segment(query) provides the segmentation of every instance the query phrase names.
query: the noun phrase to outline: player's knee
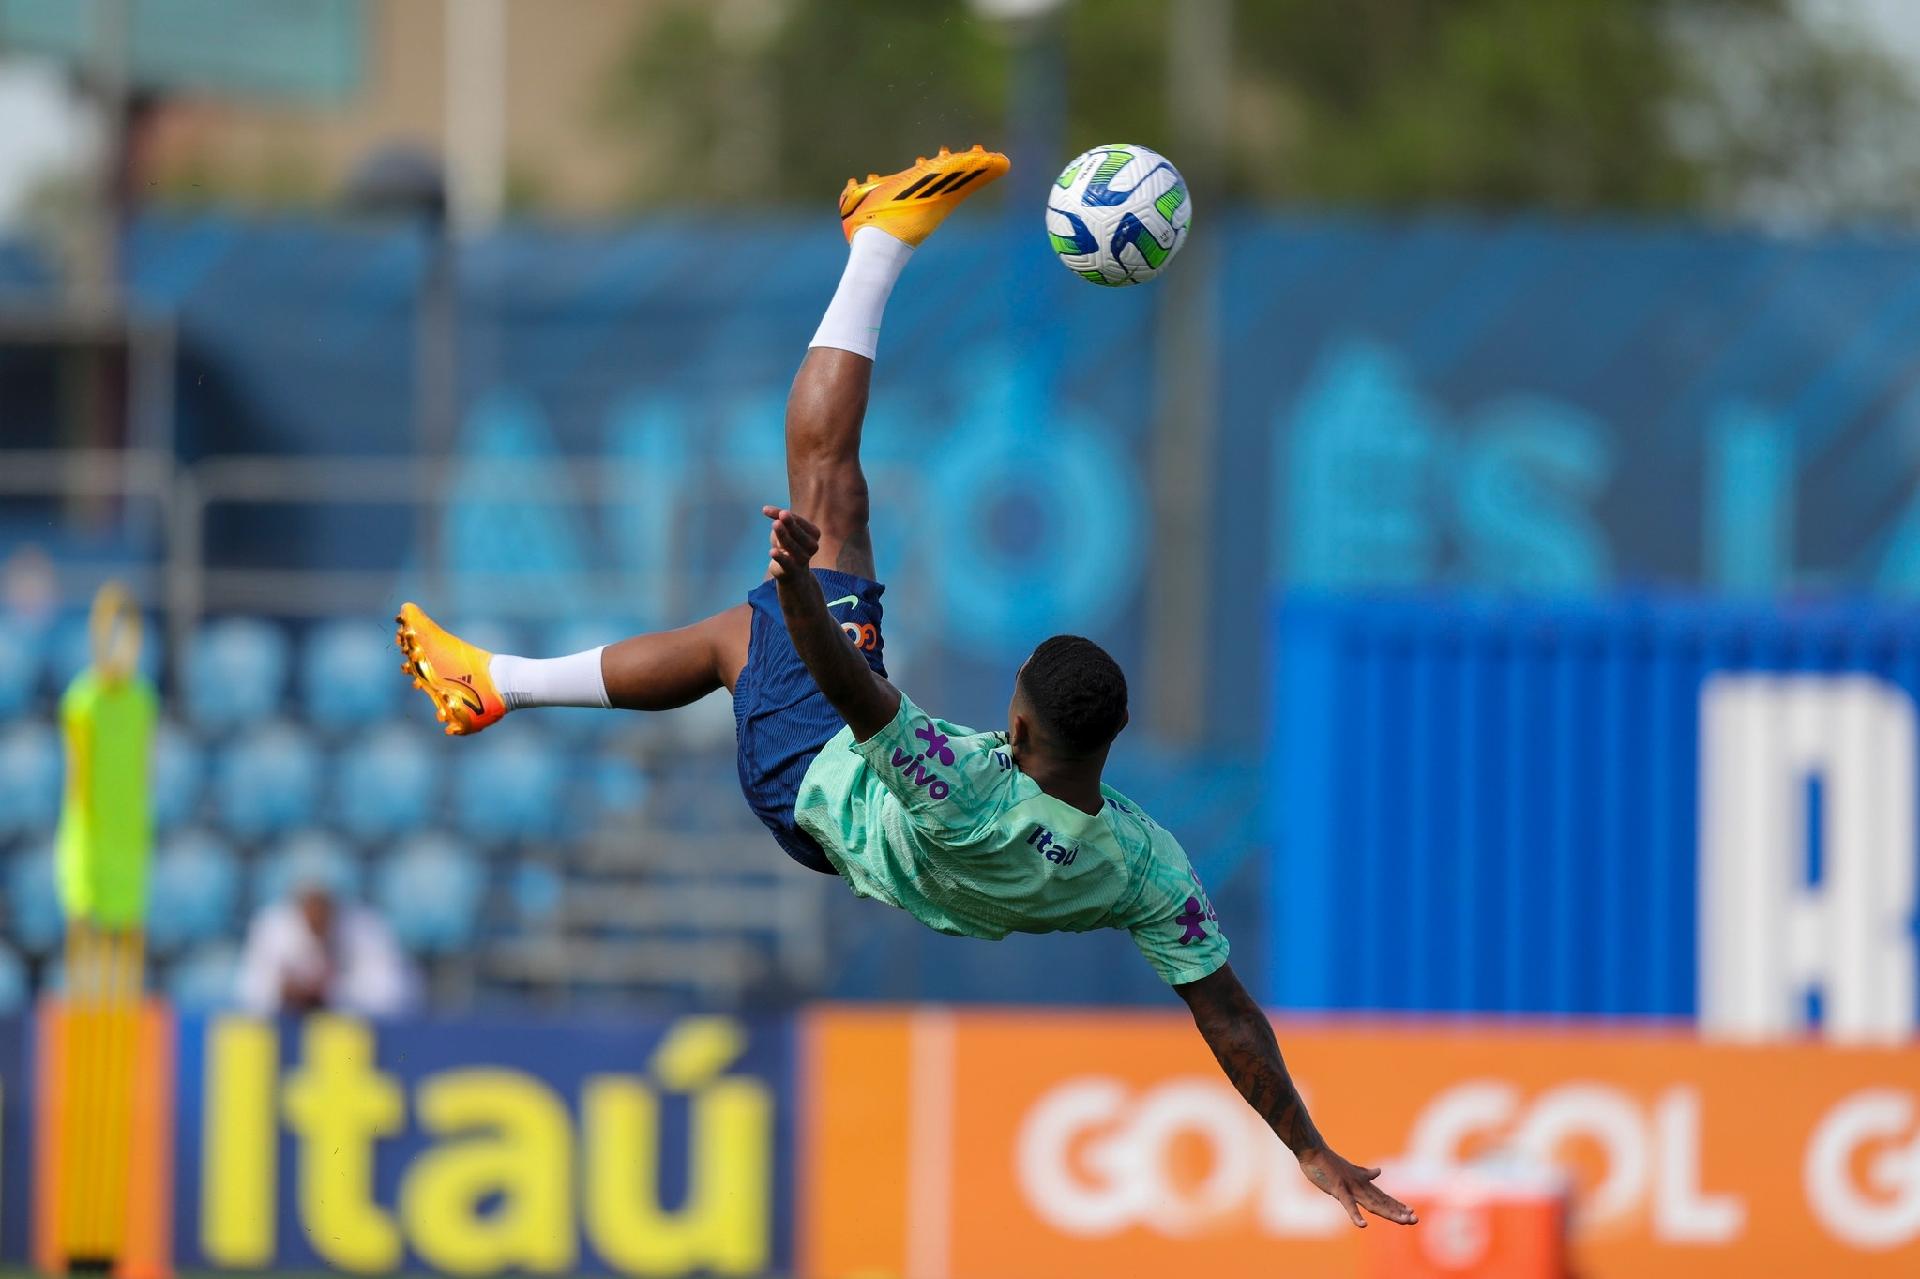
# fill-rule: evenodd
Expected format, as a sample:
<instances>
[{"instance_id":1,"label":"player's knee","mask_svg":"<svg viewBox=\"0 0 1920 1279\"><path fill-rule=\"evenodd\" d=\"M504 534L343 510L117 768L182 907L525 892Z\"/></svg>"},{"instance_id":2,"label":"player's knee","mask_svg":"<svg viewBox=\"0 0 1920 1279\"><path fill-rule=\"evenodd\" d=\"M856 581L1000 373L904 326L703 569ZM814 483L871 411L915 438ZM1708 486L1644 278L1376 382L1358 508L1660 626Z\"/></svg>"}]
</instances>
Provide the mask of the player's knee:
<instances>
[{"instance_id":1,"label":"player's knee","mask_svg":"<svg viewBox=\"0 0 1920 1279\"><path fill-rule=\"evenodd\" d=\"M796 424L789 421L786 442L789 469L825 475L841 472L859 472L859 431L834 428L823 424Z\"/></svg>"},{"instance_id":2,"label":"player's knee","mask_svg":"<svg viewBox=\"0 0 1920 1279\"><path fill-rule=\"evenodd\" d=\"M844 536L867 524L870 505L869 489L864 475L857 465L825 465L814 467L795 465L791 479L795 509L819 525L830 536Z\"/></svg>"}]
</instances>

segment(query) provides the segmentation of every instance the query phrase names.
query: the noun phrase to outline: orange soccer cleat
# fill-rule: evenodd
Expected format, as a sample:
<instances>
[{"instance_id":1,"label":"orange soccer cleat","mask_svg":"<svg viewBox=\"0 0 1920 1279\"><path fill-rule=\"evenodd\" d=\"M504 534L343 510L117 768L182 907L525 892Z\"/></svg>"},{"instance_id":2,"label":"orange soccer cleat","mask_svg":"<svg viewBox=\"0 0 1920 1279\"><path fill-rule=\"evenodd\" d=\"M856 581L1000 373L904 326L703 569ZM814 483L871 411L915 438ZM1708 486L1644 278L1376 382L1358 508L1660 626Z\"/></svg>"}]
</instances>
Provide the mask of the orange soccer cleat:
<instances>
[{"instance_id":1,"label":"orange soccer cleat","mask_svg":"<svg viewBox=\"0 0 1920 1279\"><path fill-rule=\"evenodd\" d=\"M397 617L397 643L405 656L402 670L413 677L414 686L427 693L448 735L466 735L479 732L502 718L507 710L488 673L492 654L465 642L440 627L414 603L404 603Z\"/></svg>"},{"instance_id":2,"label":"orange soccer cleat","mask_svg":"<svg viewBox=\"0 0 1920 1279\"><path fill-rule=\"evenodd\" d=\"M1011 164L1004 154L987 151L977 144L968 151L956 154L943 147L933 159L919 157L913 166L890 175L869 174L865 183L850 179L840 195L839 208L844 233L850 242L856 229L873 225L912 246L919 246L962 201L1007 173Z\"/></svg>"}]
</instances>

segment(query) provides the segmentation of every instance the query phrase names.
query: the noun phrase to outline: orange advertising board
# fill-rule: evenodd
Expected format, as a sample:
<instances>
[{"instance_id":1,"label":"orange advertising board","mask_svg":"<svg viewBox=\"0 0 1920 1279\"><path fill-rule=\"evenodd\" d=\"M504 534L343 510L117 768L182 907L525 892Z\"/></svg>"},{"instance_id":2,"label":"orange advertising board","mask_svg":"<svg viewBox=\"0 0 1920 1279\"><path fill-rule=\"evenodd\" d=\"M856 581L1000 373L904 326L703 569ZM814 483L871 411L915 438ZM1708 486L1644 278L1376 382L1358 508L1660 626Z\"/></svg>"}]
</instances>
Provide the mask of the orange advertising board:
<instances>
[{"instance_id":1,"label":"orange advertising board","mask_svg":"<svg viewBox=\"0 0 1920 1279\"><path fill-rule=\"evenodd\" d=\"M1223 1079L1191 1025L1180 1015L826 1010L809 1019L802 1090L809 1099L800 1183L800 1270L819 1279L1073 1279L1138 1274L1352 1279L1378 1273L1385 1222L1362 1235L1300 1177L1290 1157ZM1920 1050L1703 1043L1689 1032L1493 1025L1281 1023L1282 1045L1322 1128L1343 1155L1390 1165L1385 1185L1495 1156L1558 1165L1571 1177L1570 1268L1583 1279L1920 1275Z\"/></svg>"}]
</instances>

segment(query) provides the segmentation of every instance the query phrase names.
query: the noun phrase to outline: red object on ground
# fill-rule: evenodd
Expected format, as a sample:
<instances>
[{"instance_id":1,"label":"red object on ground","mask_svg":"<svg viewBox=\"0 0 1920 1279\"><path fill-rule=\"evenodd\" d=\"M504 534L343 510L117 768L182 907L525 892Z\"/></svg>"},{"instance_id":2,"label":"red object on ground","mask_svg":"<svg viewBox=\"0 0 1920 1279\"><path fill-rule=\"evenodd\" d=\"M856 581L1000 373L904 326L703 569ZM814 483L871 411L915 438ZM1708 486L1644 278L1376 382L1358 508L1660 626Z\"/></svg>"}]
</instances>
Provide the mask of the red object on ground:
<instances>
[{"instance_id":1,"label":"red object on ground","mask_svg":"<svg viewBox=\"0 0 1920 1279\"><path fill-rule=\"evenodd\" d=\"M1401 1170L1392 1182L1395 1193L1419 1213L1420 1224L1406 1229L1374 1221L1367 1232L1366 1255L1361 1273L1369 1279L1564 1279L1568 1273L1566 1241L1567 1193L1564 1181L1550 1169L1473 1168L1430 1171Z\"/></svg>"}]
</instances>

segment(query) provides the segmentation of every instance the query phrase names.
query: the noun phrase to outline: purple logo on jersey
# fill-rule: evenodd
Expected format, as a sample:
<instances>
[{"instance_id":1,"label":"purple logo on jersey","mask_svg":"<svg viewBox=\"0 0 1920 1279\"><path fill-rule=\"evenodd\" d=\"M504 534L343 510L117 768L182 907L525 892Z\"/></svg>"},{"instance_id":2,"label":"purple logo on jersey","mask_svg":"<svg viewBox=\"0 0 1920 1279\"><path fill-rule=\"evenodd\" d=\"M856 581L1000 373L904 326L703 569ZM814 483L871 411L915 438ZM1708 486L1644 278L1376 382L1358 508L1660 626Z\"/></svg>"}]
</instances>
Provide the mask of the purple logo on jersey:
<instances>
[{"instance_id":1,"label":"purple logo on jersey","mask_svg":"<svg viewBox=\"0 0 1920 1279\"><path fill-rule=\"evenodd\" d=\"M1210 917L1211 911L1204 911L1198 898L1190 896L1185 903L1185 913L1177 916L1175 922L1183 926L1185 930L1178 943L1183 946L1197 940L1206 940L1207 936L1203 922Z\"/></svg>"},{"instance_id":2,"label":"purple logo on jersey","mask_svg":"<svg viewBox=\"0 0 1920 1279\"><path fill-rule=\"evenodd\" d=\"M930 722L913 734L926 743L926 750L922 754L911 755L898 748L894 749L891 761L894 767L918 786L925 788L929 797L935 800L945 799L950 793L950 785L925 766L921 760L936 760L949 766L955 763L955 755L948 745L948 737L938 732Z\"/></svg>"},{"instance_id":3,"label":"purple logo on jersey","mask_svg":"<svg viewBox=\"0 0 1920 1279\"><path fill-rule=\"evenodd\" d=\"M925 754L930 759L936 759L948 766L955 764L955 755L948 745L949 738L935 729L933 724L930 720L924 727L915 730L915 735L926 743Z\"/></svg>"}]
</instances>

